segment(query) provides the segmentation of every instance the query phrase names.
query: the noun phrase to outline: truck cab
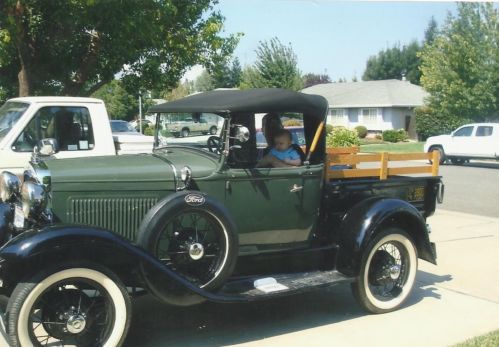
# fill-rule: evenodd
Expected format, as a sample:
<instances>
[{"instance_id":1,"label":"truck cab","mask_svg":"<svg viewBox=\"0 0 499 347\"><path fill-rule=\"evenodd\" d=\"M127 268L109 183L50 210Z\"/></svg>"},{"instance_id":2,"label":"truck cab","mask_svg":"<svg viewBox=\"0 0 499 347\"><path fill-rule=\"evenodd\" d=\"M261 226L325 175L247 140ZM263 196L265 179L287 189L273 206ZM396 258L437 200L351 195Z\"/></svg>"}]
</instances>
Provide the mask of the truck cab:
<instances>
[{"instance_id":1,"label":"truck cab","mask_svg":"<svg viewBox=\"0 0 499 347\"><path fill-rule=\"evenodd\" d=\"M88 98L58 97L27 97L11 99L0 108L0 168L10 171L17 174L21 174L28 163L35 147L42 138L55 138L59 145L58 151L55 155L56 158L75 158L89 156L96 156L115 155L115 149L105 105L101 100Z\"/></svg>"}]
</instances>

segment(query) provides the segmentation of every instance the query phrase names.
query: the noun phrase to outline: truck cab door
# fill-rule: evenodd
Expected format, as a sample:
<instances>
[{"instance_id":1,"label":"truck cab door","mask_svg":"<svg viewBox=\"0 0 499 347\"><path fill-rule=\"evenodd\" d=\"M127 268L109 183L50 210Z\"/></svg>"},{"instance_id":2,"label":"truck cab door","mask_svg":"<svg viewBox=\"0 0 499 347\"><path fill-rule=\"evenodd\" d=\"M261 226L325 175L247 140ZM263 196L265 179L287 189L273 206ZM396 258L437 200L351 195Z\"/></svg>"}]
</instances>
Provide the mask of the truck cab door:
<instances>
[{"instance_id":1,"label":"truck cab door","mask_svg":"<svg viewBox=\"0 0 499 347\"><path fill-rule=\"evenodd\" d=\"M472 141L472 137L474 133L474 126L470 125L471 126L464 126L458 129L453 133L448 145L447 148L444 148L447 155L467 156L472 154L472 151L470 147Z\"/></svg>"},{"instance_id":2,"label":"truck cab door","mask_svg":"<svg viewBox=\"0 0 499 347\"><path fill-rule=\"evenodd\" d=\"M227 171L226 182L225 203L234 218L239 230L239 241L242 251L248 247L260 251L289 249L302 247L308 245L312 234L316 227L323 184L323 164L306 167L278 168L233 169Z\"/></svg>"},{"instance_id":3,"label":"truck cab door","mask_svg":"<svg viewBox=\"0 0 499 347\"><path fill-rule=\"evenodd\" d=\"M499 145L499 137L497 133L493 133L497 131L497 127L495 130L493 125L478 125L475 132L471 146L472 155L476 157L494 158L496 154L496 149Z\"/></svg>"}]
</instances>

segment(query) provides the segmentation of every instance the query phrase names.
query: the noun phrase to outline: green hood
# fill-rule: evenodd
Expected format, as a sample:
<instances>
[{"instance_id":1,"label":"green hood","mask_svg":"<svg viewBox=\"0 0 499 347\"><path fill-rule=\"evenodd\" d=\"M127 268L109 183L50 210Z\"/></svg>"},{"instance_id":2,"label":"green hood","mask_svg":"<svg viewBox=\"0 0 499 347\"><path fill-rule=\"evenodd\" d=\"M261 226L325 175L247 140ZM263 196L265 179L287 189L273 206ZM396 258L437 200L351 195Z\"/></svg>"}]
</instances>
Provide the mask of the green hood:
<instances>
[{"instance_id":1,"label":"green hood","mask_svg":"<svg viewBox=\"0 0 499 347\"><path fill-rule=\"evenodd\" d=\"M158 151L154 154L127 155L47 160L46 164L50 172L52 191L94 191L98 192L122 190L133 190L137 191L146 190L175 190L175 176L172 165L176 168L178 177L182 168L187 165L191 168L194 178L199 178L209 176L216 170L217 164L216 158L209 154L187 148L176 147Z\"/></svg>"},{"instance_id":2,"label":"green hood","mask_svg":"<svg viewBox=\"0 0 499 347\"><path fill-rule=\"evenodd\" d=\"M177 169L178 172L186 165L190 167L192 171L193 178L200 178L210 176L217 169L218 159L217 157L212 155L208 152L184 147L169 147L165 149L156 150L154 154L172 163Z\"/></svg>"},{"instance_id":3,"label":"green hood","mask_svg":"<svg viewBox=\"0 0 499 347\"><path fill-rule=\"evenodd\" d=\"M79 191L141 190L175 190L174 175L172 167L166 162L149 154L142 155L129 155L94 157L89 157L69 159L58 159L45 161L50 172L52 191L64 190Z\"/></svg>"}]
</instances>

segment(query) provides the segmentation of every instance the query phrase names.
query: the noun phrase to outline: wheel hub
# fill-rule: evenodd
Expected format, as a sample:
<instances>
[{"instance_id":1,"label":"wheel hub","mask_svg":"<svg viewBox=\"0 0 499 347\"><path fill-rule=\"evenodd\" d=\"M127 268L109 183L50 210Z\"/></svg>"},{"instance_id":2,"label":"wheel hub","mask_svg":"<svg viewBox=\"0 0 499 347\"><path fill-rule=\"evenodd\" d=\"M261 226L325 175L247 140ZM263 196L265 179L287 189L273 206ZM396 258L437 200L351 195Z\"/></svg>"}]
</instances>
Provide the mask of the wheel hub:
<instances>
[{"instance_id":1,"label":"wheel hub","mask_svg":"<svg viewBox=\"0 0 499 347\"><path fill-rule=\"evenodd\" d=\"M194 243L190 245L189 246L189 255L192 260L197 260L201 259L204 255L204 248L202 244L200 243Z\"/></svg>"},{"instance_id":2,"label":"wheel hub","mask_svg":"<svg viewBox=\"0 0 499 347\"><path fill-rule=\"evenodd\" d=\"M390 277L392 280L396 280L399 278L401 271L401 266L399 265L394 265L390 267L389 272Z\"/></svg>"},{"instance_id":3,"label":"wheel hub","mask_svg":"<svg viewBox=\"0 0 499 347\"><path fill-rule=\"evenodd\" d=\"M86 320L84 314L78 314L74 315L71 315L68 319L66 325L67 331L73 334L77 334L81 332L85 329L86 324Z\"/></svg>"}]
</instances>

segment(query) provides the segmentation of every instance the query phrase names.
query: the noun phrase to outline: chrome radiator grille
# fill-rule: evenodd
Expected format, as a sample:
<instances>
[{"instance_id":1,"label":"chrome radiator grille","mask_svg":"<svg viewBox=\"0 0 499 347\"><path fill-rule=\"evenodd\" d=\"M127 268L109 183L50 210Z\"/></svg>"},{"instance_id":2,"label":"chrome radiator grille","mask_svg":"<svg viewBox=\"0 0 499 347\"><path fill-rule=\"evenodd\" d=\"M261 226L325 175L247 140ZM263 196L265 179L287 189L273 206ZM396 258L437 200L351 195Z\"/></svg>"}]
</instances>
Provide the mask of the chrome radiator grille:
<instances>
[{"instance_id":1,"label":"chrome radiator grille","mask_svg":"<svg viewBox=\"0 0 499 347\"><path fill-rule=\"evenodd\" d=\"M101 227L115 232L135 242L136 232L144 216L151 207L155 205L158 200L157 198L88 198L86 199L71 199L69 203L68 215L68 219L71 223L80 224L84 224Z\"/></svg>"}]
</instances>

